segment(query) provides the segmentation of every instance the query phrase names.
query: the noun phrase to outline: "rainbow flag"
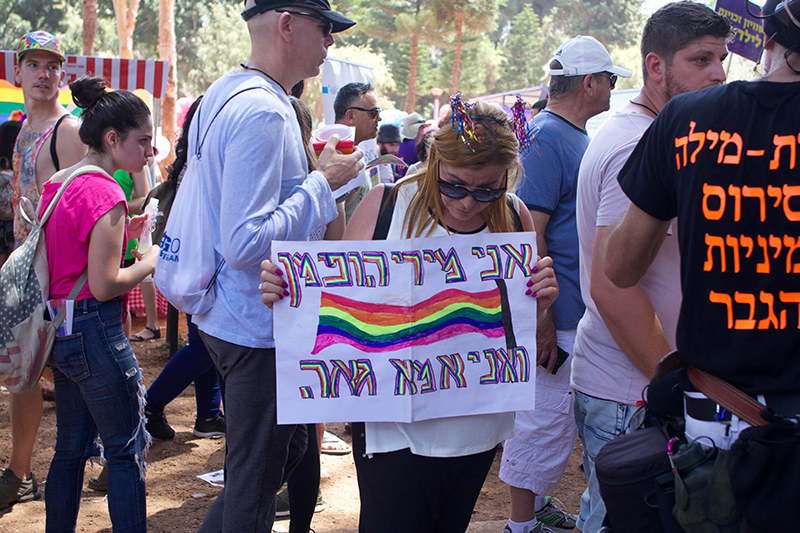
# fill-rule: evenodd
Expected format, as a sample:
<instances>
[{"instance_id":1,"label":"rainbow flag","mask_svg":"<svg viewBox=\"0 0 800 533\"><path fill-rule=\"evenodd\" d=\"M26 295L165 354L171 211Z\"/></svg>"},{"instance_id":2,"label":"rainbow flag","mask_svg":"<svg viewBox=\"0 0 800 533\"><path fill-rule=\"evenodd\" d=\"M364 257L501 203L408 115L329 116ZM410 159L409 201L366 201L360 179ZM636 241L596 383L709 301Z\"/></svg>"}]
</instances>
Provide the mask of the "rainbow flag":
<instances>
[{"instance_id":1,"label":"rainbow flag","mask_svg":"<svg viewBox=\"0 0 800 533\"><path fill-rule=\"evenodd\" d=\"M389 352L417 346L427 345L470 332L478 332L490 338L502 338L505 334L503 322L503 298L499 289L495 288L484 292L472 293L456 289L445 290L414 306L407 306L367 303L324 292L322 294L316 341L312 354L316 354L333 344L347 344L367 353Z\"/></svg>"}]
</instances>

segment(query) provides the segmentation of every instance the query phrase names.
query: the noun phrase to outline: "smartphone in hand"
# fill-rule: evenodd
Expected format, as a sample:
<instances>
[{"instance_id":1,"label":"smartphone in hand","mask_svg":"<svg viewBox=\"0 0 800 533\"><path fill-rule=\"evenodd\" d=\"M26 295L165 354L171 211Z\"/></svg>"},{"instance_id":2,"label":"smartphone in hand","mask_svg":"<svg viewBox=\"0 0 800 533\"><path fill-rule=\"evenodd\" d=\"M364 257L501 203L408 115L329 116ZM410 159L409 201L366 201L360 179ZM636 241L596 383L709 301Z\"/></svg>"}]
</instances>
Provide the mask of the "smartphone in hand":
<instances>
[{"instance_id":1,"label":"smartphone in hand","mask_svg":"<svg viewBox=\"0 0 800 533\"><path fill-rule=\"evenodd\" d=\"M569 354L560 347L557 346L557 360L552 373L554 376L569 356ZM539 365L545 368L547 367L546 362Z\"/></svg>"}]
</instances>

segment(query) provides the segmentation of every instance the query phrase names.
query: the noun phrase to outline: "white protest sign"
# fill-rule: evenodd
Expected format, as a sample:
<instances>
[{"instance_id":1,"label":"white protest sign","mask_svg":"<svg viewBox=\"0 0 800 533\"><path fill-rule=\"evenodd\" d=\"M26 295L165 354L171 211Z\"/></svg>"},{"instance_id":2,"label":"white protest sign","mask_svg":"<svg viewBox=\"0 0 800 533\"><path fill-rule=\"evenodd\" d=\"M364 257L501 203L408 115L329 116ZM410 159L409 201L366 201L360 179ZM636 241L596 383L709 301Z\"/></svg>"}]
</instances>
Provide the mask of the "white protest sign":
<instances>
[{"instance_id":1,"label":"white protest sign","mask_svg":"<svg viewBox=\"0 0 800 533\"><path fill-rule=\"evenodd\" d=\"M408 421L533 409L536 368L536 300L524 293L537 258L534 232L467 235L387 241L272 242L272 260L286 274L290 295L274 305L274 336L276 344L278 414L279 424L354 421Z\"/></svg>"}]
</instances>

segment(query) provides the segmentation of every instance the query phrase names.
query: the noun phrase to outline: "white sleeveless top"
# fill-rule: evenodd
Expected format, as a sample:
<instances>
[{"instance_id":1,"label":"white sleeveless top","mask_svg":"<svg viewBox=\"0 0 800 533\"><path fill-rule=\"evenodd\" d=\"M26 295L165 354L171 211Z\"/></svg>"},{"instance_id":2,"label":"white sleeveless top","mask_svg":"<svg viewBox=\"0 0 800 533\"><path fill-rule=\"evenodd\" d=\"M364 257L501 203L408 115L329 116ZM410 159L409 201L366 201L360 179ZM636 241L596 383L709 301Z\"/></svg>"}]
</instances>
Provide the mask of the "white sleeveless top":
<instances>
[{"instance_id":1,"label":"white sleeveless top","mask_svg":"<svg viewBox=\"0 0 800 533\"><path fill-rule=\"evenodd\" d=\"M408 423L382 422L366 422L366 454L391 452L408 448L415 455L434 457L455 457L475 454L490 450L505 440L514 436L514 412L476 415L425 420ZM400 186L388 234L387 240L400 240L404 238L405 232L403 221L411 199L417 188L415 182ZM430 236L449 236L448 230L437 225ZM488 233L489 229L485 226L471 234ZM518 210L521 202L516 196L512 195Z\"/></svg>"}]
</instances>

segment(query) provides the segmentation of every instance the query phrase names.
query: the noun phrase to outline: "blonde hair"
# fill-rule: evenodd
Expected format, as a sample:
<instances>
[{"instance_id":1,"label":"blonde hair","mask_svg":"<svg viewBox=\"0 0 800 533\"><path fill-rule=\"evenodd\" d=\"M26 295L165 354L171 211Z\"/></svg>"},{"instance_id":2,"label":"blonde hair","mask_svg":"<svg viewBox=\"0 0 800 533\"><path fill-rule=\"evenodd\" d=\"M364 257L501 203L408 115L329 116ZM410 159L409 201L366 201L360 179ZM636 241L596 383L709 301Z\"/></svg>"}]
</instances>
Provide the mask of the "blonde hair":
<instances>
[{"instance_id":1,"label":"blonde hair","mask_svg":"<svg viewBox=\"0 0 800 533\"><path fill-rule=\"evenodd\" d=\"M442 122L442 127L434 133L427 166L418 173L399 181L391 194L397 194L401 187L414 183L418 185L405 216L406 238L430 236L438 224L446 228L443 215L444 207L438 187L438 162L457 168L480 168L490 165L497 165L508 169L508 190L512 192L522 169L518 152L519 145L505 111L479 100L470 112L474 125L476 139L470 139L470 146L457 136L451 125L452 110ZM481 213L490 232L512 232L516 230L507 196L505 192L501 198L491 203Z\"/></svg>"},{"instance_id":2,"label":"blonde hair","mask_svg":"<svg viewBox=\"0 0 800 533\"><path fill-rule=\"evenodd\" d=\"M297 118L300 128L306 155L308 168L309 173L316 170L317 162L316 154L311 148L310 143L313 127L313 118L309 107L301 100L294 97L289 97Z\"/></svg>"}]
</instances>

